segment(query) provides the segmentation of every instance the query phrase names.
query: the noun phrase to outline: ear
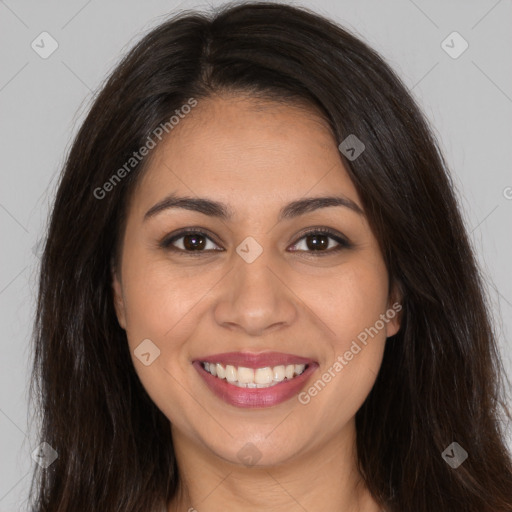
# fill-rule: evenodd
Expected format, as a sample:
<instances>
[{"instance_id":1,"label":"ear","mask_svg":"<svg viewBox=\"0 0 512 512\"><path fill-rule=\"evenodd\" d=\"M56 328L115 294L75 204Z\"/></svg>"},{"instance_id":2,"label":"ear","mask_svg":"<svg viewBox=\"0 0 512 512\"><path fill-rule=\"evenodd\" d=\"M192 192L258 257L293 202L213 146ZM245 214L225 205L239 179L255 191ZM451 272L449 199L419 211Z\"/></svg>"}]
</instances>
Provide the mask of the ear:
<instances>
[{"instance_id":1,"label":"ear","mask_svg":"<svg viewBox=\"0 0 512 512\"><path fill-rule=\"evenodd\" d=\"M119 325L124 329L126 329L126 321L125 306L121 283L120 279L119 272L114 263L112 261L111 265L112 287L114 303L114 306Z\"/></svg>"},{"instance_id":2,"label":"ear","mask_svg":"<svg viewBox=\"0 0 512 512\"><path fill-rule=\"evenodd\" d=\"M402 301L403 303L403 296L401 283L395 282L392 287L391 293L389 295L388 303L386 312L386 316L389 320L386 324L386 338L394 335L400 330L402 316L401 312L403 308Z\"/></svg>"}]
</instances>

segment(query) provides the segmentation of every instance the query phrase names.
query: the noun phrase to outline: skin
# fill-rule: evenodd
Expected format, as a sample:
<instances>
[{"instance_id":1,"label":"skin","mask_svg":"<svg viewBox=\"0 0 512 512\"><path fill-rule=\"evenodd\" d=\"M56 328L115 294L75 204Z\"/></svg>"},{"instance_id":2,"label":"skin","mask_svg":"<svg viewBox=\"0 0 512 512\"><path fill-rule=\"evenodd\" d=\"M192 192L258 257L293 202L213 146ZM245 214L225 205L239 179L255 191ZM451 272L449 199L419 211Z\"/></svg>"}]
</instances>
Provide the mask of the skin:
<instances>
[{"instance_id":1,"label":"skin","mask_svg":"<svg viewBox=\"0 0 512 512\"><path fill-rule=\"evenodd\" d=\"M362 208L360 198L345 169L336 142L323 120L310 108L265 102L239 95L204 98L153 152L149 165L130 201L120 260L113 270L113 287L118 321L126 333L135 368L149 396L170 421L182 485L167 510L228 511L317 511L378 512L380 508L368 492L356 468L355 415L372 388L381 364L386 338L399 330L398 316L388 322L307 405L300 404L296 397L269 408L243 409L229 405L211 393L191 363L200 356L229 351L280 351L314 359L320 365L303 389L308 390L350 347L364 329L374 325L398 298L389 287L387 270L377 243L365 216L339 205L320 209L278 223L278 211L287 203L305 197L344 195ZM229 222L186 209L168 209L144 221L144 213L170 193L204 197L228 204L235 214ZM221 248L225 251L191 255L158 247L165 236L189 226L211 232L206 249ZM331 239L322 256L308 248L302 230L314 227L327 227L348 238L353 247L326 254L339 243ZM235 249L249 235L263 247L263 253L249 265ZM149 339L160 349L160 356L147 367L133 353L143 339ZM249 442L255 445L261 457L255 466L244 466L236 454ZM179 238L173 246L183 249L184 238Z\"/></svg>"}]
</instances>

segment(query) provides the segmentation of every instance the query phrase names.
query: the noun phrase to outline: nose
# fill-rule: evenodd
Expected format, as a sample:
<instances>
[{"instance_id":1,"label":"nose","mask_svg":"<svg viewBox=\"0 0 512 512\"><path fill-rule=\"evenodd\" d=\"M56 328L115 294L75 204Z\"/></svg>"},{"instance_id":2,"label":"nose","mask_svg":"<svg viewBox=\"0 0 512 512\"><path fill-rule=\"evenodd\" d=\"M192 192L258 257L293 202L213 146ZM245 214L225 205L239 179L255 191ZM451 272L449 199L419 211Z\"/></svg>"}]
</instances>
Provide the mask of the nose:
<instances>
[{"instance_id":1,"label":"nose","mask_svg":"<svg viewBox=\"0 0 512 512\"><path fill-rule=\"evenodd\" d=\"M287 286L285 274L279 271L278 264L271 264L268 251L264 251L255 261L248 263L241 258L236 256L235 267L222 282L222 289L215 307L214 316L217 323L222 327L243 332L252 336L261 336L269 332L289 326L293 323L297 315L297 308L293 291Z\"/></svg>"}]
</instances>

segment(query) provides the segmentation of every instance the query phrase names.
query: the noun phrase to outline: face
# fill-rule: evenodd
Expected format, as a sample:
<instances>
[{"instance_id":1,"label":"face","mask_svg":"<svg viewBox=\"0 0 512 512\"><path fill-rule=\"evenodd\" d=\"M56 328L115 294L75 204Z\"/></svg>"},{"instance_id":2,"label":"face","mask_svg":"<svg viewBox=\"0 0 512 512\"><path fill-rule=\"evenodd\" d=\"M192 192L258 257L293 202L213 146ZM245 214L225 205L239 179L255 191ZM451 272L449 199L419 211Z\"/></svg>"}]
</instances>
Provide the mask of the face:
<instances>
[{"instance_id":1,"label":"face","mask_svg":"<svg viewBox=\"0 0 512 512\"><path fill-rule=\"evenodd\" d=\"M265 103L242 97L218 97L201 101L155 150L131 200L119 263L112 276L118 322L125 329L135 369L150 397L171 422L173 433L213 458L239 464L249 457L263 465L281 464L337 439L354 421L354 416L372 388L381 363L386 339L400 328L388 285L388 274L379 247L365 216L361 201L345 169L336 142L321 118L304 108ZM169 201L171 197L195 199L197 203ZM201 199L223 204L223 208L196 200ZM331 201L310 201L322 197L339 198ZM203 367L206 360L215 377Z\"/></svg>"}]
</instances>

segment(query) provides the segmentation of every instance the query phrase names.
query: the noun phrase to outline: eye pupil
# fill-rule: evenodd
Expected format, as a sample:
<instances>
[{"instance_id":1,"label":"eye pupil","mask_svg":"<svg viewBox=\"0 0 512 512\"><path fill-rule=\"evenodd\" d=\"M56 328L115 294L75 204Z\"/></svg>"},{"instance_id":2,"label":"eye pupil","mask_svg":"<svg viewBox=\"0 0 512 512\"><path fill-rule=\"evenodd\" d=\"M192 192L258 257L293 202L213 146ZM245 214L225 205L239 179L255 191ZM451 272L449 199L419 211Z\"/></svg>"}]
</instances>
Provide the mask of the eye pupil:
<instances>
[{"instance_id":1,"label":"eye pupil","mask_svg":"<svg viewBox=\"0 0 512 512\"><path fill-rule=\"evenodd\" d=\"M306 244L309 249L315 251L324 248L328 248L329 242L329 236L320 234L314 234L306 236ZM317 241L311 241L311 239L315 240Z\"/></svg>"},{"instance_id":2,"label":"eye pupil","mask_svg":"<svg viewBox=\"0 0 512 512\"><path fill-rule=\"evenodd\" d=\"M305 234L301 237L297 245L302 246L302 248L292 250L292 252L309 253L316 252L318 253L333 254L345 248L351 248L350 243L346 242L340 237L338 237L330 231L316 230ZM205 255L210 254L214 251L222 251L222 249L206 249L208 242L213 240L209 236L202 232L189 230L177 234L171 238L164 239L160 244L162 248L184 254L201 253ZM329 244L331 240L335 241L338 246L333 249L329 249ZM179 242L182 248L173 245ZM306 248L304 251L304 244Z\"/></svg>"},{"instance_id":3,"label":"eye pupil","mask_svg":"<svg viewBox=\"0 0 512 512\"><path fill-rule=\"evenodd\" d=\"M188 234L183 236L183 244L186 250L199 250L203 248L206 244L203 236L196 234Z\"/></svg>"}]
</instances>

